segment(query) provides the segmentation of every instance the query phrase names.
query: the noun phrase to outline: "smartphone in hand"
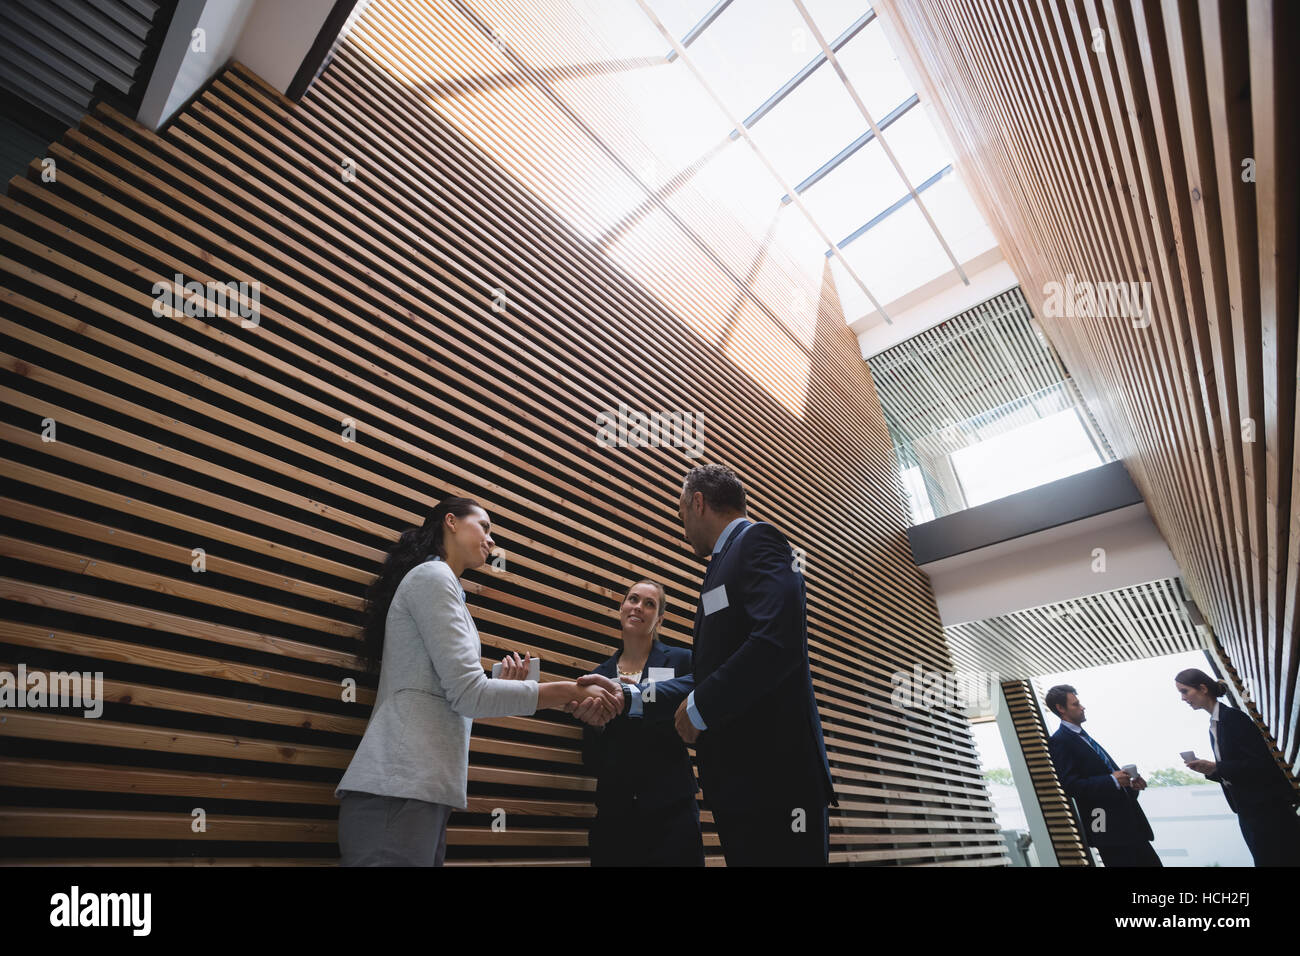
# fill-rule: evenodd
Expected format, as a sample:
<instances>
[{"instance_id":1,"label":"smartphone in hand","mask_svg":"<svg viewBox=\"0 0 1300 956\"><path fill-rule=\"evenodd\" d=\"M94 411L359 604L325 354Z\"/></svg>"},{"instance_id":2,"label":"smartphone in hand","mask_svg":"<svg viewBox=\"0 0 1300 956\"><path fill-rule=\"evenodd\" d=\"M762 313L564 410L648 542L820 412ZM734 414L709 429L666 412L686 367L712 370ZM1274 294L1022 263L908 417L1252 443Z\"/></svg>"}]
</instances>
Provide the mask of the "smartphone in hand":
<instances>
[{"instance_id":1,"label":"smartphone in hand","mask_svg":"<svg viewBox=\"0 0 1300 956\"><path fill-rule=\"evenodd\" d=\"M530 658L528 674L526 679L538 681L540 677L540 658L536 657ZM501 662L495 662L492 668L492 678L499 678L502 667Z\"/></svg>"}]
</instances>

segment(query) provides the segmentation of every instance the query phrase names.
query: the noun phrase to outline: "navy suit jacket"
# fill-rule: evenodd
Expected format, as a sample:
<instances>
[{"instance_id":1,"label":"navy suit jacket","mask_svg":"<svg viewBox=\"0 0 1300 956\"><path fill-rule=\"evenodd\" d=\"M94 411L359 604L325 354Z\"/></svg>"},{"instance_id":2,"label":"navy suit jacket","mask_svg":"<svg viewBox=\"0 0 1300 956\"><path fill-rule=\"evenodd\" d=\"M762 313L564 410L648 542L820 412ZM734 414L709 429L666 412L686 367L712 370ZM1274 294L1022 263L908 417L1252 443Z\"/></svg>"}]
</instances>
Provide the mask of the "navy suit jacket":
<instances>
[{"instance_id":1,"label":"navy suit jacket","mask_svg":"<svg viewBox=\"0 0 1300 956\"><path fill-rule=\"evenodd\" d=\"M596 803L598 807L626 807L635 801L643 809L652 809L695 797L698 788L688 749L671 722L631 718L612 721L603 728L584 727L582 756L585 766L597 775ZM692 669L692 653L689 649L670 647L657 640L652 644L643 675L652 667L662 668L671 667L676 675L689 677ZM597 667L594 672L618 682L616 653Z\"/></svg>"},{"instance_id":2,"label":"navy suit jacket","mask_svg":"<svg viewBox=\"0 0 1300 956\"><path fill-rule=\"evenodd\" d=\"M1270 753L1262 735L1251 718L1240 710L1221 702L1219 710L1218 760L1215 773L1207 775L1208 779L1219 782L1229 805L1234 812L1250 811L1276 804L1294 805L1297 801L1297 794Z\"/></svg>"},{"instance_id":3,"label":"navy suit jacket","mask_svg":"<svg viewBox=\"0 0 1300 956\"><path fill-rule=\"evenodd\" d=\"M809 808L837 804L809 667L804 579L795 569L791 545L779 530L764 521L738 524L721 551L711 559L701 594L725 587L727 606L705 615L701 599L694 626L694 669L691 678L656 683L653 699L643 705L647 720L671 719L680 703L694 689L694 703L707 727L696 740L700 782L710 806L769 805Z\"/></svg>"},{"instance_id":4,"label":"navy suit jacket","mask_svg":"<svg viewBox=\"0 0 1300 956\"><path fill-rule=\"evenodd\" d=\"M1138 802L1138 790L1117 787L1106 763L1080 735L1062 724L1049 740L1049 749L1058 777L1065 792L1077 802L1085 835L1090 845L1101 848L1128 845L1153 840L1152 830ZM1104 815L1095 814L1098 809L1104 810Z\"/></svg>"}]
</instances>

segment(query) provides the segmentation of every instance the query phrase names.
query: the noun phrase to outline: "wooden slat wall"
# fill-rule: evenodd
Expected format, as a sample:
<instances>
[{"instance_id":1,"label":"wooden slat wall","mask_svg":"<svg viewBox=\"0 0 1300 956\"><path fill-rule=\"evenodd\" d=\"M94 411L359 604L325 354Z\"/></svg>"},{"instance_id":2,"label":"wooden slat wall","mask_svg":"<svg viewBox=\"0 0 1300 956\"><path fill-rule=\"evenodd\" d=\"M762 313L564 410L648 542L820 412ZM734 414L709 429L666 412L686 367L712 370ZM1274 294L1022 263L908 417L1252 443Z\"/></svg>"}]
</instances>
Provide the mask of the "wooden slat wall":
<instances>
[{"instance_id":1,"label":"wooden slat wall","mask_svg":"<svg viewBox=\"0 0 1300 956\"><path fill-rule=\"evenodd\" d=\"M1300 649L1296 641L1300 514L1294 498L1297 469L1297 227L1300 199L1295 173L1300 66L1294 52L1300 6L1285 0L1038 0L1013 3L957 0L884 0L878 7L923 73L958 155L965 180L1005 252L1036 314L1120 453L1234 668L1249 682L1258 712L1294 771L1300 762ZM1127 319L1045 317L1046 283L1065 281L1068 274L1085 281L1150 282L1150 325L1141 329Z\"/></svg>"},{"instance_id":2,"label":"wooden slat wall","mask_svg":"<svg viewBox=\"0 0 1300 956\"><path fill-rule=\"evenodd\" d=\"M726 460L746 477L755 516L777 522L806 553L812 668L841 806L831 814L833 862L1000 865L1004 853L967 722L958 712L893 709L891 673L952 668L927 580L912 564L889 439L871 381L824 272L807 336L776 321L772 300L737 282L726 261L753 240L682 187L673 200L733 243L724 257L690 234L671 248L629 226L620 265L478 145L517 130L511 149L551 148L526 138L545 132L571 151L590 141L522 77L484 79L493 48L461 3L373 4L301 105L289 103L236 63L159 136L104 106L50 148L58 179L44 183L36 161L0 204L0 401L6 531L0 538L0 669L103 670L108 701L99 720L44 710L7 711L0 727L0 836L10 859L286 864L336 859L333 788L354 751L374 694L364 679L355 704L340 700L340 681L356 675L361 597L389 544L445 494L473 494L491 512L507 570L474 572L464 582L489 662L512 647L541 655L546 677L575 677L614 651L617 604L626 586L645 574L663 579L671 602L663 636L687 644L702 565L686 552L674 502L690 460L678 448L606 449L596 444L596 413L616 407L703 412L706 460ZM594 781L581 768L578 726L547 714L476 722L471 745L470 808L451 820L449 863L583 862ZM152 284L180 272L188 279L261 281L261 322L152 314ZM751 341L786 341L807 367L799 402L781 390L784 361L701 333L726 324L743 298ZM701 290L691 316L670 309L624 266L650 271L670 255L679 296ZM393 57L454 74L421 87L373 58L381 38ZM469 113L472 83L518 93L528 106ZM206 549L207 572L190 571L194 547ZM357 161L357 180L342 182L342 156ZM207 811L207 832L192 832L192 809ZM357 421L356 442L340 439L344 418ZM41 441L44 418L55 420L58 441ZM491 829L493 809L507 810L506 830ZM709 814L705 849L720 861Z\"/></svg>"},{"instance_id":3,"label":"wooden slat wall","mask_svg":"<svg viewBox=\"0 0 1300 956\"><path fill-rule=\"evenodd\" d=\"M1094 862L1083 835L1078 817L1070 800L1060 785L1049 751L1047 729L1037 702L1032 683L1028 680L1002 681L1002 689L1030 775L1034 792L1045 821L1058 864L1063 867L1093 866Z\"/></svg>"}]
</instances>

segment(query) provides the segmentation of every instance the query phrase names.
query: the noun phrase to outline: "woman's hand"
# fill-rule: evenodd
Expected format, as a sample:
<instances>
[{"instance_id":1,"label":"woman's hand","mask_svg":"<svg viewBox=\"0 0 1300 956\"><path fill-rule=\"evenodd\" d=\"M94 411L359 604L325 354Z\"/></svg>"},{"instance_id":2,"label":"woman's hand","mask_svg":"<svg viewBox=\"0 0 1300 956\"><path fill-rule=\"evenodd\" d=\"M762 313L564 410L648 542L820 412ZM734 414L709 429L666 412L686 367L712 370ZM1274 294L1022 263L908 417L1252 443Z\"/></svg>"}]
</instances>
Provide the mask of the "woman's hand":
<instances>
[{"instance_id":1,"label":"woman's hand","mask_svg":"<svg viewBox=\"0 0 1300 956\"><path fill-rule=\"evenodd\" d=\"M578 686L578 691L586 695L575 702L571 711L574 717L584 723L597 727L602 727L621 712L623 704L623 695L620 689L616 697L605 687L599 684L590 684L586 686Z\"/></svg>"},{"instance_id":2,"label":"woman's hand","mask_svg":"<svg viewBox=\"0 0 1300 956\"><path fill-rule=\"evenodd\" d=\"M598 675L585 675L581 683L570 681L552 681L539 684L538 710L552 708L575 713L580 706L584 712L595 708L605 723L621 712L623 703L622 693L613 682ZM604 683L591 683L592 677ZM617 694L612 692L609 687L616 688Z\"/></svg>"},{"instance_id":3,"label":"woman's hand","mask_svg":"<svg viewBox=\"0 0 1300 956\"><path fill-rule=\"evenodd\" d=\"M525 657L521 659L516 651L511 654L503 657L501 670L497 679L506 680L524 680L528 677L530 662L530 652L526 652Z\"/></svg>"}]
</instances>

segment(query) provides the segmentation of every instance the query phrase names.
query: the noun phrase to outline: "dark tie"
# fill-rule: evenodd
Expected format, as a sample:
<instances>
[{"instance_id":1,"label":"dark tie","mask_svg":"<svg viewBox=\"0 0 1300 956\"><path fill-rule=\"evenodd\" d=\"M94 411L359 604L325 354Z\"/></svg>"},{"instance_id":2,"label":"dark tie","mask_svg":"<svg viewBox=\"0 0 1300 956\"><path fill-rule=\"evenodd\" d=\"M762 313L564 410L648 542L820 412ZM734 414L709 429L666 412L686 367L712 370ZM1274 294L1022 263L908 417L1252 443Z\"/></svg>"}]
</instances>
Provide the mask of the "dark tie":
<instances>
[{"instance_id":1,"label":"dark tie","mask_svg":"<svg viewBox=\"0 0 1300 956\"><path fill-rule=\"evenodd\" d=\"M1088 744L1103 760L1112 772L1119 769L1118 765L1112 760L1104 749L1092 738L1088 735L1086 731L1081 731L1081 735Z\"/></svg>"}]
</instances>

